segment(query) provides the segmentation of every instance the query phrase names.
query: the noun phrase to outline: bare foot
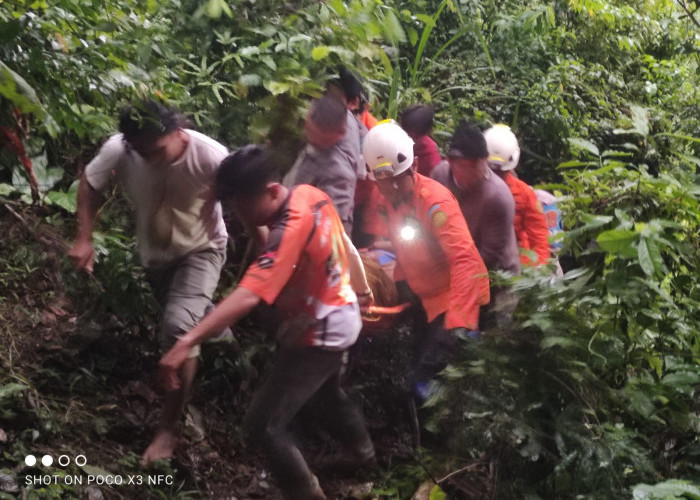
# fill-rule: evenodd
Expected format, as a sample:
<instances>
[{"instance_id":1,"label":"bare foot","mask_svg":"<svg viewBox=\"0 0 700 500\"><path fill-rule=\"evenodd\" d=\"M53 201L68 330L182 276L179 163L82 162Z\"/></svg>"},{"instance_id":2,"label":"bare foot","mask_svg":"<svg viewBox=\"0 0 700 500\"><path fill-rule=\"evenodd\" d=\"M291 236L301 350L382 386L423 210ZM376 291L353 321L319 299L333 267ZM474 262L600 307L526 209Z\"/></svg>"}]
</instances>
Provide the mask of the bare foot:
<instances>
[{"instance_id":1,"label":"bare foot","mask_svg":"<svg viewBox=\"0 0 700 500\"><path fill-rule=\"evenodd\" d=\"M161 459L172 458L177 442L177 437L173 432L169 431L159 430L156 435L144 453L141 459L141 465L144 466L148 465L154 461Z\"/></svg>"}]
</instances>

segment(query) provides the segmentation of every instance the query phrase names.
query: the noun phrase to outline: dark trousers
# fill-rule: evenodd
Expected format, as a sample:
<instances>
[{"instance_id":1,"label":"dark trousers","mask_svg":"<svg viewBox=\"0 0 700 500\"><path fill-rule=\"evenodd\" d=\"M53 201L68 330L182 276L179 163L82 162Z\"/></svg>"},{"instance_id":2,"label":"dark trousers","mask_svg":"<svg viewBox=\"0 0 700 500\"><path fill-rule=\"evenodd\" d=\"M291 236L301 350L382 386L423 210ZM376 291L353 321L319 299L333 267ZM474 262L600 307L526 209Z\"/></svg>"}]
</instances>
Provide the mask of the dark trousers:
<instances>
[{"instance_id":1,"label":"dark trousers","mask_svg":"<svg viewBox=\"0 0 700 500\"><path fill-rule=\"evenodd\" d=\"M359 460L374 457L374 450L361 413L349 399L340 386L340 373L343 362L343 352L326 350L314 347L281 348L277 355L267 379L254 397L243 422L245 436L249 444L263 447L267 454L272 472L283 490L296 493L306 491L315 484L314 478L289 431L289 424L305 404L312 398L321 412L324 423L339 441L350 449Z\"/></svg>"},{"instance_id":2,"label":"dark trousers","mask_svg":"<svg viewBox=\"0 0 700 500\"><path fill-rule=\"evenodd\" d=\"M445 314L441 314L432 321L428 323L425 317L417 319L415 328L416 336L414 359L414 382L426 382L436 376L454 357L459 344L457 338L446 329L444 325Z\"/></svg>"}]
</instances>

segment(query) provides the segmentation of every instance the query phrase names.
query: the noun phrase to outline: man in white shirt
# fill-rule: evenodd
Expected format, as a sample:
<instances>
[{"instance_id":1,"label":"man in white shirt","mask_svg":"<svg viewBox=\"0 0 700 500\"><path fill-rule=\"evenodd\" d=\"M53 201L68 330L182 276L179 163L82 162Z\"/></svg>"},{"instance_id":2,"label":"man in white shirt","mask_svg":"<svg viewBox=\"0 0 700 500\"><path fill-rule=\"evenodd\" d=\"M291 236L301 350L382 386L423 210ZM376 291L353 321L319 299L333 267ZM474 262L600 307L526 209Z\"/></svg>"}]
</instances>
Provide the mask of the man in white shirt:
<instances>
[{"instance_id":1,"label":"man in white shirt","mask_svg":"<svg viewBox=\"0 0 700 500\"><path fill-rule=\"evenodd\" d=\"M218 166L227 154L227 148L203 134L184 128L185 120L179 113L150 100L127 108L120 115L120 133L109 138L81 176L78 194L78 230L76 240L68 254L77 268L92 273L95 257L92 234L101 199L100 193L116 181L122 188L135 210L137 249L148 278L163 309L163 318L159 331L159 339L165 350L172 346L179 336L188 331L213 307L211 301L225 260L227 236L220 204L215 198L214 183ZM144 463L172 456L177 443L177 425L192 386L197 365L198 349L193 349L179 373L182 388L166 395L158 432L142 457Z\"/></svg>"}]
</instances>

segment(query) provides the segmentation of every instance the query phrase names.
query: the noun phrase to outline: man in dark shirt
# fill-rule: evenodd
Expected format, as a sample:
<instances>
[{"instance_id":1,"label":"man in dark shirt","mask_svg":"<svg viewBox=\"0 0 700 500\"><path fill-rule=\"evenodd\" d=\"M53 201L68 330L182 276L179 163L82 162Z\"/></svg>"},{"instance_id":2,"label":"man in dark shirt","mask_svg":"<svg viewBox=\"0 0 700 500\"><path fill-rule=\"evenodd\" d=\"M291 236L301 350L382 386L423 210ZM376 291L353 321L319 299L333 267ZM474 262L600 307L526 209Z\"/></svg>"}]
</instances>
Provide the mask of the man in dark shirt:
<instances>
[{"instance_id":1,"label":"man in dark shirt","mask_svg":"<svg viewBox=\"0 0 700 500\"><path fill-rule=\"evenodd\" d=\"M460 125L455 132L450 147L447 160L434 167L431 177L449 188L458 200L475 244L486 266L489 271L504 270L516 274L520 273L520 259L513 225L515 206L513 197L507 185L491 171L488 165L488 149L482 133L476 126L465 122ZM494 322L501 324L503 319L507 318L515 305L513 298L503 290L491 289L491 302L482 311L481 328L492 326ZM491 314L502 310L504 314Z\"/></svg>"}]
</instances>

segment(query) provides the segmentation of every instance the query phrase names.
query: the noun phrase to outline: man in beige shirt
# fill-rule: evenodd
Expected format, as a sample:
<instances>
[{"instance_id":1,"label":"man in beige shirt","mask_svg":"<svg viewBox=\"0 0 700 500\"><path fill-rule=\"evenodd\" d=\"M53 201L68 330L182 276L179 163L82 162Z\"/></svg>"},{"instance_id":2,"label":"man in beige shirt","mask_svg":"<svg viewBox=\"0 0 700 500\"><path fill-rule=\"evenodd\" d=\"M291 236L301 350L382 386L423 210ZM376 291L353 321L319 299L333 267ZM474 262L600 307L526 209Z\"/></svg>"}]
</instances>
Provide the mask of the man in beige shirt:
<instances>
[{"instance_id":1,"label":"man in beige shirt","mask_svg":"<svg viewBox=\"0 0 700 500\"><path fill-rule=\"evenodd\" d=\"M163 309L163 318L159 331L159 340L166 351L179 336L188 331L212 308L211 299L217 285L226 254L227 235L220 204L215 198L214 185L217 169L228 151L225 147L207 136L185 128L182 115L153 101L145 101L126 109L120 114L120 133L109 138L96 156L87 166L80 180L78 195L78 234L69 255L78 269L92 272L95 258L92 234L101 199L100 193L114 183L120 184L135 211L137 249L148 278ZM195 375L199 350L194 348L180 372L181 389L166 395L158 432L143 456L143 463L172 456L177 442L176 428Z\"/></svg>"}]
</instances>

